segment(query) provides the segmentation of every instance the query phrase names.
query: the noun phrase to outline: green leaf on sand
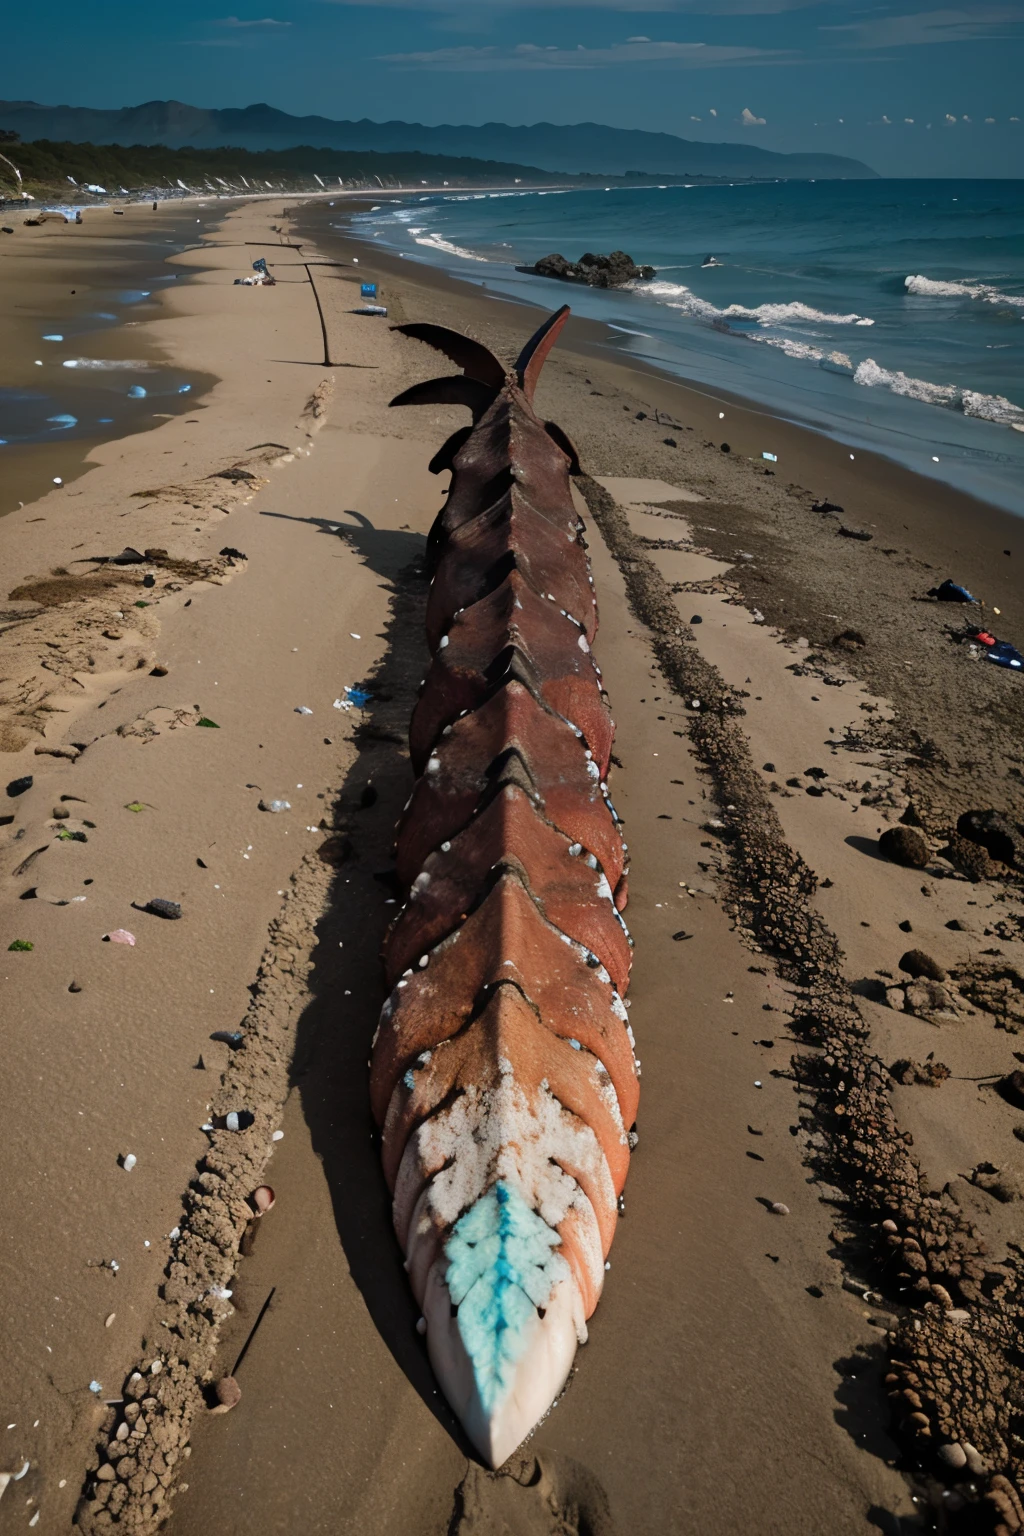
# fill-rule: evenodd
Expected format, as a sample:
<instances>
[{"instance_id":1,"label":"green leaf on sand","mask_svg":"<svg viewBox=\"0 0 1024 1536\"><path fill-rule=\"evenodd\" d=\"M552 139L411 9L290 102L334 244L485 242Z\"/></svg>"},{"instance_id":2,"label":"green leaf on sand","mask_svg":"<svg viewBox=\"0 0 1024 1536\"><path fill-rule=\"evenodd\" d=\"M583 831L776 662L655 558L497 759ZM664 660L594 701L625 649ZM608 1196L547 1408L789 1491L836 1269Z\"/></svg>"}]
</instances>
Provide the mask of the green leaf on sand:
<instances>
[{"instance_id":1,"label":"green leaf on sand","mask_svg":"<svg viewBox=\"0 0 1024 1536\"><path fill-rule=\"evenodd\" d=\"M32 951L34 947L32 942L20 939L15 939L8 947L8 952L25 952Z\"/></svg>"},{"instance_id":2,"label":"green leaf on sand","mask_svg":"<svg viewBox=\"0 0 1024 1536\"><path fill-rule=\"evenodd\" d=\"M135 813L141 813L146 807L144 803L137 801L133 801L125 804L125 809Z\"/></svg>"},{"instance_id":3,"label":"green leaf on sand","mask_svg":"<svg viewBox=\"0 0 1024 1536\"><path fill-rule=\"evenodd\" d=\"M62 827L57 834L58 840L65 841L75 841L85 843L88 841L87 836L83 831L72 831Z\"/></svg>"},{"instance_id":4,"label":"green leaf on sand","mask_svg":"<svg viewBox=\"0 0 1024 1536\"><path fill-rule=\"evenodd\" d=\"M203 716L198 720L197 725L201 727L214 728L218 729L220 728L218 724L208 717Z\"/></svg>"},{"instance_id":5,"label":"green leaf on sand","mask_svg":"<svg viewBox=\"0 0 1024 1536\"><path fill-rule=\"evenodd\" d=\"M138 608L144 608L151 605L147 601L141 600L137 600L134 605Z\"/></svg>"}]
</instances>

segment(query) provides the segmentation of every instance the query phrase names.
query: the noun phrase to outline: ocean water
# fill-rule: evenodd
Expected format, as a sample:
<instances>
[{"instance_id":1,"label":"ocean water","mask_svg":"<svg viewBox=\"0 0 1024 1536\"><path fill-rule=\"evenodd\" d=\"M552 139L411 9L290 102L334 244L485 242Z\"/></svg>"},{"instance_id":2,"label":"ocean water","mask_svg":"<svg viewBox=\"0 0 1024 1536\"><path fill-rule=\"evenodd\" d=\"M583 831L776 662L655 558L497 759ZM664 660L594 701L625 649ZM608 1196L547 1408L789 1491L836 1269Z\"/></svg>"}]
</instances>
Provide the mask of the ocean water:
<instances>
[{"instance_id":1,"label":"ocean water","mask_svg":"<svg viewBox=\"0 0 1024 1536\"><path fill-rule=\"evenodd\" d=\"M388 197L344 226L409 258L437 264L460 278L550 309L569 301L574 311L614 326L611 346L700 384L732 392L856 449L871 449L1024 516L1024 181L881 181L780 183L548 192L460 193ZM515 269L555 250L575 260L586 250L605 252L618 248L658 270L655 280L608 293L523 274Z\"/></svg>"}]
</instances>

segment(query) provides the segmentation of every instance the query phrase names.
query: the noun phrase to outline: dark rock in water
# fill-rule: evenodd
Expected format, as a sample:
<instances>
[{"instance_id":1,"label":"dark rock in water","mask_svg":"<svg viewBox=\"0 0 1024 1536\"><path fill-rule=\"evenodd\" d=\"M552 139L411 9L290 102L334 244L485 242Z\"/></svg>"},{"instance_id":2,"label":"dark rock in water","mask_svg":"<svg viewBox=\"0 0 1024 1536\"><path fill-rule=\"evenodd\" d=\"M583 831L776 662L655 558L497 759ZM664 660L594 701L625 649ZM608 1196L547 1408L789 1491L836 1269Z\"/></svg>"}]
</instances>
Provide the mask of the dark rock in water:
<instances>
[{"instance_id":1,"label":"dark rock in water","mask_svg":"<svg viewBox=\"0 0 1024 1536\"><path fill-rule=\"evenodd\" d=\"M539 259L533 267L520 269L538 275L600 288L620 287L631 281L654 279L656 272L652 266L637 266L629 255L622 251L613 251L608 256L586 252L575 264L557 252Z\"/></svg>"},{"instance_id":2,"label":"dark rock in water","mask_svg":"<svg viewBox=\"0 0 1024 1536\"><path fill-rule=\"evenodd\" d=\"M921 834L914 829L902 826L897 826L886 830L878 840L879 851L889 860L910 868L923 868L928 864L929 854L927 845Z\"/></svg>"},{"instance_id":3,"label":"dark rock in water","mask_svg":"<svg viewBox=\"0 0 1024 1536\"><path fill-rule=\"evenodd\" d=\"M947 973L941 965L926 953L918 948L905 952L899 962L899 968L914 978L924 977L939 982L947 980Z\"/></svg>"},{"instance_id":4,"label":"dark rock in water","mask_svg":"<svg viewBox=\"0 0 1024 1536\"><path fill-rule=\"evenodd\" d=\"M1001 813L993 809L969 811L960 816L957 825L957 834L983 847L991 857L1009 865L1024 869L1024 834L1021 829Z\"/></svg>"},{"instance_id":5,"label":"dark rock in water","mask_svg":"<svg viewBox=\"0 0 1024 1536\"><path fill-rule=\"evenodd\" d=\"M948 846L942 850L942 854L962 874L975 883L991 878L995 872L987 850L971 840L955 833L950 839Z\"/></svg>"},{"instance_id":6,"label":"dark rock in water","mask_svg":"<svg viewBox=\"0 0 1024 1536\"><path fill-rule=\"evenodd\" d=\"M32 787L34 780L31 774L11 780L7 785L6 790L7 795L13 798L19 796L24 793Z\"/></svg>"}]
</instances>

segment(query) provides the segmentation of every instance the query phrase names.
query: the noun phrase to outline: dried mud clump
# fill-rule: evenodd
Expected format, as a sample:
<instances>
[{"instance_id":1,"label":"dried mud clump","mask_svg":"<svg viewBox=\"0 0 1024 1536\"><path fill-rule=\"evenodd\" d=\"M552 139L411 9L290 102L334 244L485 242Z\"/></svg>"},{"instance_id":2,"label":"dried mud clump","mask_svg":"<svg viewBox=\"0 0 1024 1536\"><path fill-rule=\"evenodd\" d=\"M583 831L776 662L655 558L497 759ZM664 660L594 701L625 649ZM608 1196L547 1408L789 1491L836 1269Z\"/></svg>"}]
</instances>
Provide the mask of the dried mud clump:
<instances>
[{"instance_id":1,"label":"dried mud clump","mask_svg":"<svg viewBox=\"0 0 1024 1536\"><path fill-rule=\"evenodd\" d=\"M295 1020L307 994L308 954L316 944L315 927L328 898L331 871L311 852L291 880L283 910L271 926L253 999L242 1027L243 1045L231 1053L212 1107L211 1123L223 1125L228 1111L247 1105L254 1118L244 1131L211 1130L210 1147L184 1197L184 1211L145 1350L123 1385L124 1406L111 1409L104 1421L75 1517L76 1526L91 1536L116 1531L128 1536L150 1536L166 1517L188 1448L191 1421L214 1386L213 1366L220 1326L231 1310L222 1292L231 1286L242 1239L254 1214L248 1197L260 1187L288 1084Z\"/></svg>"},{"instance_id":2,"label":"dried mud clump","mask_svg":"<svg viewBox=\"0 0 1024 1536\"><path fill-rule=\"evenodd\" d=\"M994 1016L996 1027L1013 1034L1024 1032L1024 971L1005 961L994 961L973 957L957 968L954 974L960 993L978 1008Z\"/></svg>"},{"instance_id":3,"label":"dried mud clump","mask_svg":"<svg viewBox=\"0 0 1024 1536\"><path fill-rule=\"evenodd\" d=\"M837 938L809 904L815 877L785 841L785 835L735 719L738 706L720 678L696 650L658 570L643 553L622 510L602 487L584 475L578 483L606 543L622 569L631 610L650 628L653 651L668 682L688 704L690 734L721 805L728 805L730 867L726 875L732 911L742 932L771 955L800 993L794 1029L819 1050L793 1059L797 1081L815 1095L811 1166L826 1184L842 1193L850 1226L875 1235L876 1284L901 1314L892 1338L893 1390L899 1398L898 1422L915 1453L929 1454L941 1445L956 1443L980 1458L973 1484L1011 1533L1024 1528L1017 1515L1024 1478L1024 1439L1017 1438L1024 1413L1024 1391L1015 1363L1024 1348L1020 1320L1024 1298L1017 1251L1003 1264L990 1259L981 1235L949 1195L932 1191L894 1114L891 1071L867 1049L868 1028L852 999ZM912 827L894 828L916 868L928 862L927 844ZM934 1475L957 1481L957 1468L935 1457ZM924 978L900 989L942 987Z\"/></svg>"}]
</instances>

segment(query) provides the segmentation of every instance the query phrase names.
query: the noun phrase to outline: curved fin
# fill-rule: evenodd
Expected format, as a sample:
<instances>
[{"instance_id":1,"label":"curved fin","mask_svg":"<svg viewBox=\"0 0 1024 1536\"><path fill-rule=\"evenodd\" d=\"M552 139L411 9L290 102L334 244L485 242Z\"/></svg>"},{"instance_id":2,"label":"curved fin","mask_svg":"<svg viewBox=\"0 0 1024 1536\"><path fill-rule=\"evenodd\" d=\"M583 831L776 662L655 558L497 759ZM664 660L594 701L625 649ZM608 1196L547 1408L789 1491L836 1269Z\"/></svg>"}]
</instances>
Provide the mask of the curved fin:
<instances>
[{"instance_id":1,"label":"curved fin","mask_svg":"<svg viewBox=\"0 0 1024 1536\"><path fill-rule=\"evenodd\" d=\"M477 380L458 375L450 375L416 384L401 393L389 402L390 406L430 404L445 404L466 405L472 412L475 423L481 418L493 402L495 391Z\"/></svg>"},{"instance_id":2,"label":"curved fin","mask_svg":"<svg viewBox=\"0 0 1024 1536\"><path fill-rule=\"evenodd\" d=\"M437 451L427 466L429 471L435 475L452 468L455 457L473 431L473 426L465 426L456 430Z\"/></svg>"},{"instance_id":3,"label":"curved fin","mask_svg":"<svg viewBox=\"0 0 1024 1536\"><path fill-rule=\"evenodd\" d=\"M570 306L564 305L557 311L538 329L527 343L516 362L514 370L522 389L528 400L532 401L541 368L570 314Z\"/></svg>"},{"instance_id":4,"label":"curved fin","mask_svg":"<svg viewBox=\"0 0 1024 1536\"><path fill-rule=\"evenodd\" d=\"M577 448L564 430L554 422L546 421L544 427L548 435L569 460L569 472L571 476L576 476L582 473Z\"/></svg>"},{"instance_id":5,"label":"curved fin","mask_svg":"<svg viewBox=\"0 0 1024 1536\"><path fill-rule=\"evenodd\" d=\"M440 351L464 371L465 376L486 384L497 390L503 386L505 379L505 369L502 363L482 344L449 328L425 322L393 326L391 329L409 337L423 342Z\"/></svg>"}]
</instances>

